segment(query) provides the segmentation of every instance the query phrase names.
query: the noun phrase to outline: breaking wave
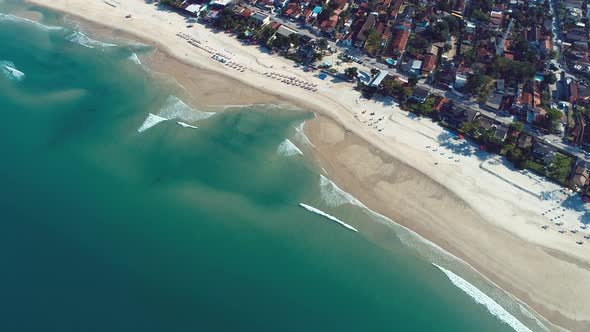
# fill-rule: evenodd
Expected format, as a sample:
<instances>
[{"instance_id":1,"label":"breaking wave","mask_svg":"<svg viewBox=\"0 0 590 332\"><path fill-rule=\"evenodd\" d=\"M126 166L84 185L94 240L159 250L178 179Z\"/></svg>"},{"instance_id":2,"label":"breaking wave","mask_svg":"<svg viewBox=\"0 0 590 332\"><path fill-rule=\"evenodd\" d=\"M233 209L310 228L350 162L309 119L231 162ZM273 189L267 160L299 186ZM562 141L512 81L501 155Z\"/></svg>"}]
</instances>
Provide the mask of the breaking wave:
<instances>
[{"instance_id":1,"label":"breaking wave","mask_svg":"<svg viewBox=\"0 0 590 332\"><path fill-rule=\"evenodd\" d=\"M7 78L14 80L21 81L25 78L25 74L17 69L16 69L14 64L12 62L8 61L0 61L0 69L4 74Z\"/></svg>"},{"instance_id":2,"label":"breaking wave","mask_svg":"<svg viewBox=\"0 0 590 332\"><path fill-rule=\"evenodd\" d=\"M178 98L174 96L170 96L166 101L165 105L161 109L157 115L150 113L138 130L140 132L144 131L163 121L176 119L181 120L176 122L181 126L187 128L192 128L197 129L197 127L189 124L210 117L217 113L211 112L206 112L198 111L193 109Z\"/></svg>"},{"instance_id":3,"label":"breaking wave","mask_svg":"<svg viewBox=\"0 0 590 332\"><path fill-rule=\"evenodd\" d=\"M45 25L36 21L21 17L10 14L0 13L0 21L8 21L20 23L32 24L41 29L45 31L56 30L62 30L65 28L55 26L51 26Z\"/></svg>"},{"instance_id":4,"label":"breaking wave","mask_svg":"<svg viewBox=\"0 0 590 332\"><path fill-rule=\"evenodd\" d=\"M317 214L335 222L345 227L346 228L355 232L358 232L358 230L350 225L340 220L335 217L324 212L318 209L303 203L299 203L300 206L309 211L313 213Z\"/></svg>"},{"instance_id":5,"label":"breaking wave","mask_svg":"<svg viewBox=\"0 0 590 332\"><path fill-rule=\"evenodd\" d=\"M312 146L313 148L317 148L315 146L309 139L305 134L303 130L305 122L302 122L301 124L295 127L296 132L293 138L302 144L306 144Z\"/></svg>"},{"instance_id":6,"label":"breaking wave","mask_svg":"<svg viewBox=\"0 0 590 332\"><path fill-rule=\"evenodd\" d=\"M293 156L299 154L299 155L303 155L302 151L288 139L286 139L278 146L277 150L277 153L284 156Z\"/></svg>"},{"instance_id":7,"label":"breaking wave","mask_svg":"<svg viewBox=\"0 0 590 332\"><path fill-rule=\"evenodd\" d=\"M441 267L433 262L441 263L453 264L453 262L459 262L463 265L473 269L468 263L448 252L436 244L430 241L408 228L398 224L389 218L381 214L370 209L357 199L348 193L344 191L329 179L320 174L320 189L322 201L328 205L333 207L337 207L346 204L355 205L362 208L370 214L374 220L383 224L387 225L396 229L395 233L403 244L424 254L428 252L427 257L431 263L440 268ZM520 331L530 331L527 327L510 314L497 303L474 286L469 284L473 288L474 288L487 299L490 299L486 303L493 302L496 306L493 310L497 310L498 307L510 317L515 325L524 328L515 330ZM531 312L518 303L520 310L525 317L533 322L544 330L548 330ZM495 316L497 315L488 308ZM495 283L493 287L498 287Z\"/></svg>"},{"instance_id":8,"label":"breaking wave","mask_svg":"<svg viewBox=\"0 0 590 332\"><path fill-rule=\"evenodd\" d=\"M181 121L176 122L183 127L188 128L198 129L198 127L194 126L191 125Z\"/></svg>"},{"instance_id":9,"label":"breaking wave","mask_svg":"<svg viewBox=\"0 0 590 332\"><path fill-rule=\"evenodd\" d=\"M434 267L435 266L445 274L453 284L475 300L478 304L484 305L491 314L510 326L517 332L533 332L492 299L476 287L452 272L443 268L440 266L433 263Z\"/></svg>"},{"instance_id":10,"label":"breaking wave","mask_svg":"<svg viewBox=\"0 0 590 332\"><path fill-rule=\"evenodd\" d=\"M157 115L169 120L174 119L178 119L182 120L186 122L193 122L205 119L211 117L217 113L211 112L204 112L193 109L178 98L174 96L170 96L167 100L164 107L160 111Z\"/></svg>"},{"instance_id":11,"label":"breaking wave","mask_svg":"<svg viewBox=\"0 0 590 332\"><path fill-rule=\"evenodd\" d=\"M142 132L154 126L159 123L167 120L168 119L149 113L148 117L144 120L143 124L138 128L138 132Z\"/></svg>"},{"instance_id":12,"label":"breaking wave","mask_svg":"<svg viewBox=\"0 0 590 332\"><path fill-rule=\"evenodd\" d=\"M136 53L132 53L132 54L129 58L131 61L139 65L141 65L141 62Z\"/></svg>"},{"instance_id":13,"label":"breaking wave","mask_svg":"<svg viewBox=\"0 0 590 332\"><path fill-rule=\"evenodd\" d=\"M88 48L103 47L114 47L118 45L106 43L92 39L87 36L81 32L77 31L66 37L66 40L83 46Z\"/></svg>"},{"instance_id":14,"label":"breaking wave","mask_svg":"<svg viewBox=\"0 0 590 332\"><path fill-rule=\"evenodd\" d=\"M369 210L365 205L348 193L344 191L340 188L334 183L323 175L320 175L320 185L321 197L323 201L327 204L332 207L337 207L345 204L349 204L353 205Z\"/></svg>"}]
</instances>

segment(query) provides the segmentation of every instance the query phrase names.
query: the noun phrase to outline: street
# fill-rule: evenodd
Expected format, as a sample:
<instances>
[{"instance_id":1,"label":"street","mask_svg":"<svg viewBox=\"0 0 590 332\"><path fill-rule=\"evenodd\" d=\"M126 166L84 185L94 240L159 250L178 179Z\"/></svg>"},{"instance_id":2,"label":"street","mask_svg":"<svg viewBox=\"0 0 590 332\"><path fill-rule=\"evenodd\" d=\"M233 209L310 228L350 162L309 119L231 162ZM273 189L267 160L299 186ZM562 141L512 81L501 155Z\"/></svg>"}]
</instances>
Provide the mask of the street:
<instances>
[{"instance_id":1,"label":"street","mask_svg":"<svg viewBox=\"0 0 590 332\"><path fill-rule=\"evenodd\" d=\"M378 62L376 58L368 56L367 54L356 48L351 46L347 47L337 45L326 38L331 50L336 53L340 52L350 54L358 59L354 66L359 67L359 71L369 73L371 69L375 68L381 71L386 70L392 75L397 75L407 80L409 76L384 63ZM511 124L514 120L512 116L504 117L498 115L481 107L474 101L470 99L468 100L457 95L450 90L444 90L426 83L419 82L417 86L429 89L435 94L444 96L455 103L455 105L477 111L489 117L494 119L507 126ZM527 129L540 141L559 150L567 151L585 161L590 162L590 154L588 156L577 148L563 143L562 138L554 134L544 135L525 124ZM568 75L562 53L561 44L561 34L559 20L557 13L558 6L556 0L552 0L551 3L553 14L553 34L554 48L558 53L558 70L555 72L559 80L562 75ZM265 12L272 16L273 20L282 24L296 31L300 34L313 39L324 38L313 33L299 22L293 22L290 20L279 16L279 13L270 13L266 10ZM556 91L555 99L559 99L559 87L555 84L551 86L551 90ZM261 9L253 6L247 5L248 8L255 11L264 11Z\"/></svg>"}]
</instances>

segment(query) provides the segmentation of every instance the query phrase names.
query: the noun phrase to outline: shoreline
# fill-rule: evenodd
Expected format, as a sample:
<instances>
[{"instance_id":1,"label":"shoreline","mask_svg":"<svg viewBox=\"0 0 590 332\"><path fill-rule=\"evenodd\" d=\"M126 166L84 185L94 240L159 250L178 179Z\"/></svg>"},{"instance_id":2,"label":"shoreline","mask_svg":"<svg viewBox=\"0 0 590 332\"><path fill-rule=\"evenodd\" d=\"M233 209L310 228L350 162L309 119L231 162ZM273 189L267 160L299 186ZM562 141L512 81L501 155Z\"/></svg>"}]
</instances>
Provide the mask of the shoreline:
<instances>
[{"instance_id":1,"label":"shoreline","mask_svg":"<svg viewBox=\"0 0 590 332\"><path fill-rule=\"evenodd\" d=\"M134 38L154 45L169 56L203 71L222 75L258 90L277 96L276 100L283 100L316 111L320 114L319 119L308 122L307 128L310 138L318 148L315 153L322 164L328 169L332 180L372 209L438 245L450 253L464 260L484 276L552 322L569 328L582 330L588 326L589 308L584 307L581 313L572 312L574 317L584 317L583 322L571 318L572 314L567 308L560 310L558 302L545 307L545 302L557 302L551 294L540 299L534 299L528 294L535 294L533 290L544 282L537 280L532 289L511 283L522 283L527 275L550 270L555 262L568 265L568 270L579 275L576 279L570 278L576 283L588 280L587 269L575 270L569 265L589 264L581 258L584 251L575 256L553 247L527 241L488 220L472 209L467 201L450 186L441 183L440 178L432 177L424 169L433 168L430 160L418 155L402 142L385 142L386 138L375 135L356 123L346 104L321 93L295 95L274 90L265 82L260 86L244 77L238 78L227 68L215 64L204 55L195 56L201 62L175 55L174 49L163 42L150 40L149 37L126 30ZM501 243L490 243L474 251L475 244L466 242L461 237L468 233L444 232L447 224L459 220L463 223L452 227L464 228L465 224L489 242L500 239L507 243L506 253L493 257L488 251ZM506 263L500 261L511 256L511 247L528 252L522 256L543 261L531 271L513 271L513 275L497 275L504 271L499 266L509 270L511 266L528 261ZM93 19L79 12L58 9L61 3L64 7L81 1L56 1L52 4L28 0L38 5L79 17L94 24L109 27L107 20ZM431 203L430 211L415 204L423 197L419 195L429 191L439 193L438 204ZM557 252L574 262L566 262L545 252L544 247ZM109 28L120 30L117 20L125 22L120 11ZM411 187L404 187L400 180L406 181L414 176L419 180ZM392 174L392 164L395 169L403 171L405 178ZM549 280L568 283L567 275ZM590 292L585 288L576 297L581 300ZM189 50L189 46L178 41L178 50ZM390 206L391 197L397 197L398 203L395 207ZM469 216L462 216L453 209L459 209ZM189 32L205 28L198 25ZM562 291L565 286L560 286L555 293ZM309 98L316 98L318 102L311 102ZM403 211L399 211L401 205L406 207ZM434 223L439 217L443 222ZM99 7L102 2L91 5ZM451 165L454 173L457 166ZM446 211L439 215L440 208ZM409 156L401 157L405 151ZM143 3L136 6L150 6ZM389 179L380 173L387 173ZM421 213L411 212L411 208ZM99 16L106 13L93 13ZM420 194L414 192L420 188Z\"/></svg>"}]
</instances>

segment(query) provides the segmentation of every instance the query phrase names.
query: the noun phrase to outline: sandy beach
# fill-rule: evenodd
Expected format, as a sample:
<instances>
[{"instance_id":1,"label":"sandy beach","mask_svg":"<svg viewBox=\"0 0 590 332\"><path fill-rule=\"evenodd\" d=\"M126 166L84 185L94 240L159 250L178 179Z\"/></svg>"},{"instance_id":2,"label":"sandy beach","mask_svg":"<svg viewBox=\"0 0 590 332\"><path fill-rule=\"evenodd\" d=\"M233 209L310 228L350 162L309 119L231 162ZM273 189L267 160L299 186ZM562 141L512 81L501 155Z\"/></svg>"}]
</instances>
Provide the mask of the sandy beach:
<instances>
[{"instance_id":1,"label":"sandy beach","mask_svg":"<svg viewBox=\"0 0 590 332\"><path fill-rule=\"evenodd\" d=\"M367 206L417 233L460 258L555 325L577 331L590 331L590 242L583 239L590 231L580 229L581 221L590 219L590 213L578 197L569 197L559 186L526 172L512 170L497 156L482 152L469 142L455 140L442 128L428 120L412 118L389 100L363 100L350 83L320 80L311 73L305 73L288 60L262 52L255 46L244 46L230 34L212 32L200 24L188 29L187 18L144 0L120 0L114 7L101 0L27 0L32 3L70 14L96 24L133 36L162 50L154 55L148 64L152 70L173 76L185 88L188 99L193 91L199 96L190 102L200 107L209 107L221 100L228 104L274 103L288 102L316 112L318 116L304 126L315 147L317 158L332 180ZM223 63L212 58L216 53L230 60ZM186 34L196 41L192 45L178 33ZM575 244L582 239L585 245ZM557 220L564 225L555 226ZM37 16L28 12L30 18Z\"/></svg>"}]
</instances>

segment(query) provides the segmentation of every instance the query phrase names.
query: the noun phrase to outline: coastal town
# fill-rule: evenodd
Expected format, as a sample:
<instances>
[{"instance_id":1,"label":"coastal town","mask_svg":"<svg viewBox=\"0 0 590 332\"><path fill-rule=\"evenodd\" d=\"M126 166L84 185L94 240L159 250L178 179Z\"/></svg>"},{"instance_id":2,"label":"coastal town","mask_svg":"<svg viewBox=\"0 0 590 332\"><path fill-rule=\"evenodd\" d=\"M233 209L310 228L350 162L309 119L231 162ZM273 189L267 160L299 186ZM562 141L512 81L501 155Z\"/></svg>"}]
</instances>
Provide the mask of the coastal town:
<instances>
[{"instance_id":1,"label":"coastal town","mask_svg":"<svg viewBox=\"0 0 590 332\"><path fill-rule=\"evenodd\" d=\"M233 34L244 43L258 45L272 53L292 60L305 71L316 71L322 80L330 76L357 83L355 88L367 98L386 96L394 98L404 110L429 118L454 131L457 139L475 140L483 150L504 155L519 169L528 169L580 194L590 202L590 130L586 125L590 118L590 87L586 84L590 74L589 39L587 26L589 11L585 0L554 1L490 0L423 1L385 0L366 1L264 0L239 2L228 0L160 0L161 4L173 6L196 17L210 28Z\"/></svg>"}]
</instances>

